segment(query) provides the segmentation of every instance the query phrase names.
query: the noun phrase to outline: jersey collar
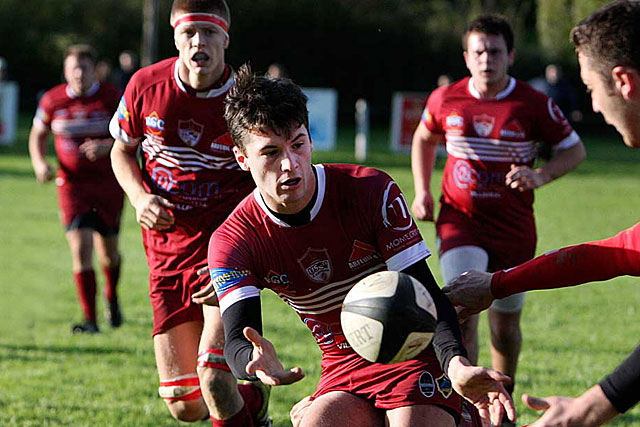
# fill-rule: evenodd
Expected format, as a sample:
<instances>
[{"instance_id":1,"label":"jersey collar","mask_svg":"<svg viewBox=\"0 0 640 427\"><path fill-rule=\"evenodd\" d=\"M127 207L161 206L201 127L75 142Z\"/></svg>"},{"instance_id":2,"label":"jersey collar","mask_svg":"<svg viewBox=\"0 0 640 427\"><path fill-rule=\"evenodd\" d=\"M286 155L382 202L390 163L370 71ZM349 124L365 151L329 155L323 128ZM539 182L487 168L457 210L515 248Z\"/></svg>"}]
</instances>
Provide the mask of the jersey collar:
<instances>
[{"instance_id":1,"label":"jersey collar","mask_svg":"<svg viewBox=\"0 0 640 427\"><path fill-rule=\"evenodd\" d=\"M96 80L89 89L84 95L78 95L73 91L69 85L66 86L65 91L68 97L72 99L80 98L84 98L93 96L98 91L100 87L100 83Z\"/></svg>"},{"instance_id":2,"label":"jersey collar","mask_svg":"<svg viewBox=\"0 0 640 427\"><path fill-rule=\"evenodd\" d=\"M514 77L510 77L509 82L506 88L499 92L493 99L498 100L502 99L506 97L512 93L516 85L516 81ZM483 99L479 92L475 88L473 84L473 77L470 77L468 83L468 90L473 97L479 99Z\"/></svg>"},{"instance_id":3,"label":"jersey collar","mask_svg":"<svg viewBox=\"0 0 640 427\"><path fill-rule=\"evenodd\" d=\"M318 165L312 165L316 170L318 191L315 202L310 212L310 222L312 222L319 212L323 204L326 190L326 176L324 166L320 164ZM291 226L273 214L266 205L257 187L253 193L254 198L261 209L275 224L284 227L291 227Z\"/></svg>"},{"instance_id":4,"label":"jersey collar","mask_svg":"<svg viewBox=\"0 0 640 427\"><path fill-rule=\"evenodd\" d=\"M214 88L208 91L195 92L195 96L199 98L212 98L217 97L221 95L226 94L233 85L234 81L233 72L230 72L227 79L220 87ZM179 65L182 63L179 57L174 64L174 79L177 85L182 92L189 94L191 92L186 89L184 84L179 77Z\"/></svg>"}]
</instances>

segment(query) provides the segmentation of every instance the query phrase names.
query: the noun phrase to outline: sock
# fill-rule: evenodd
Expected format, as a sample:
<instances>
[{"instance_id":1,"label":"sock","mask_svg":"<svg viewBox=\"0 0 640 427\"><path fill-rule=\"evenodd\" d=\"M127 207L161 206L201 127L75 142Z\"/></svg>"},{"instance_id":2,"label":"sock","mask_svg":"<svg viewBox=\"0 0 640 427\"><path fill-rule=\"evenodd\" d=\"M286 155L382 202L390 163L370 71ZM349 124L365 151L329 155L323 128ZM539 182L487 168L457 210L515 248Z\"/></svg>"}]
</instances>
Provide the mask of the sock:
<instances>
[{"instance_id":1,"label":"sock","mask_svg":"<svg viewBox=\"0 0 640 427\"><path fill-rule=\"evenodd\" d=\"M247 404L245 404L239 413L238 413L231 418L225 420L221 420L215 419L212 415L210 418L212 422L213 427L253 427L254 424L248 409Z\"/></svg>"},{"instance_id":2,"label":"sock","mask_svg":"<svg viewBox=\"0 0 640 427\"><path fill-rule=\"evenodd\" d=\"M86 320L88 322L96 323L96 282L94 270L87 270L73 274L80 303Z\"/></svg>"},{"instance_id":3,"label":"sock","mask_svg":"<svg viewBox=\"0 0 640 427\"><path fill-rule=\"evenodd\" d=\"M252 417L256 416L262 404L262 396L259 390L251 383L243 383L238 385L238 390L242 397L249 412Z\"/></svg>"},{"instance_id":4,"label":"sock","mask_svg":"<svg viewBox=\"0 0 640 427\"><path fill-rule=\"evenodd\" d=\"M118 264L114 266L108 267L103 267L102 270L106 281L105 288L105 296L108 302L112 304L117 304L118 300L117 293L117 286L119 279L121 262L118 262Z\"/></svg>"}]
</instances>

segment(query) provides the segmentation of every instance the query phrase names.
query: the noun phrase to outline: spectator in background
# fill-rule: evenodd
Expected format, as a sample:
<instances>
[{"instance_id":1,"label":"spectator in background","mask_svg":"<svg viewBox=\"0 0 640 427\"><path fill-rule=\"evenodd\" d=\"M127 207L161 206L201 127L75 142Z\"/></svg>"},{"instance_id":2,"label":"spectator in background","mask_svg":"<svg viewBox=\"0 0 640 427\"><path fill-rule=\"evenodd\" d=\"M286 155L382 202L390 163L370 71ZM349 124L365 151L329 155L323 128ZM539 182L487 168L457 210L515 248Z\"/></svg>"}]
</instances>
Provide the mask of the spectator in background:
<instances>
[{"instance_id":1,"label":"spectator in background","mask_svg":"<svg viewBox=\"0 0 640 427\"><path fill-rule=\"evenodd\" d=\"M129 81L132 76L137 70L139 66L138 63L138 57L136 53L130 50L126 50L121 52L118 59L119 61L119 69L117 74L116 83L121 89L123 92Z\"/></svg>"},{"instance_id":2,"label":"spectator in background","mask_svg":"<svg viewBox=\"0 0 640 427\"><path fill-rule=\"evenodd\" d=\"M97 80L101 83L111 83L112 79L112 69L111 64L105 60L101 60L97 62L95 71Z\"/></svg>"},{"instance_id":3,"label":"spectator in background","mask_svg":"<svg viewBox=\"0 0 640 427\"><path fill-rule=\"evenodd\" d=\"M572 121L582 121L582 113L579 109L574 89L568 79L565 78L561 67L555 64L550 64L545 67L544 77L538 77L530 81L531 86L553 99L562 111L564 113L569 115Z\"/></svg>"},{"instance_id":4,"label":"spectator in background","mask_svg":"<svg viewBox=\"0 0 640 427\"><path fill-rule=\"evenodd\" d=\"M95 71L95 54L92 48L86 45L74 45L67 49L64 59L64 75L66 82L51 89L42 96L34 119L29 138L29 150L37 182L44 183L54 179L53 170L45 158L48 134L53 133L55 137L55 149L59 163L56 184L58 191L61 215L72 257L72 270L84 316L84 322L71 327L74 333L99 333L96 312L96 281L92 257L94 248L106 280L105 294L108 304L107 314L113 327L120 327L122 320L116 289L120 273L121 257L118 248L118 237L121 213L123 205L123 192L117 182L111 168L109 153L114 141L110 136L108 128L112 113L117 108L119 93L115 87L97 82Z\"/></svg>"},{"instance_id":5,"label":"spectator in background","mask_svg":"<svg viewBox=\"0 0 640 427\"><path fill-rule=\"evenodd\" d=\"M437 87L441 87L446 86L452 83L452 77L447 74L443 74L439 76L437 80Z\"/></svg>"},{"instance_id":6,"label":"spectator in background","mask_svg":"<svg viewBox=\"0 0 640 427\"><path fill-rule=\"evenodd\" d=\"M276 78L287 78L289 77L288 73L286 69L283 64L277 63L272 63L268 68L267 73L266 73L269 77Z\"/></svg>"}]
</instances>

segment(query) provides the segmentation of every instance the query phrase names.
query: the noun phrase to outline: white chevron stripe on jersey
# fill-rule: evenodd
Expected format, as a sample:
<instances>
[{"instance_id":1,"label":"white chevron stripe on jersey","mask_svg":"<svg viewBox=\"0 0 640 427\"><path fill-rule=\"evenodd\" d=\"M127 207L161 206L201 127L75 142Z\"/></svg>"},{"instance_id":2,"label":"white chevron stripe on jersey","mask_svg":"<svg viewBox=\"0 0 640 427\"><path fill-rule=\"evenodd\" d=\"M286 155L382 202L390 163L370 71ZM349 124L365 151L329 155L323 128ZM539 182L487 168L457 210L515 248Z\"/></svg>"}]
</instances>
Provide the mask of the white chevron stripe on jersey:
<instances>
[{"instance_id":1,"label":"white chevron stripe on jersey","mask_svg":"<svg viewBox=\"0 0 640 427\"><path fill-rule=\"evenodd\" d=\"M203 169L239 169L239 166L233 157L220 157L204 154L192 149L187 148L166 146L158 143L147 138L141 144L143 151L148 154L151 160L154 160L166 166L178 168L187 171L197 171Z\"/></svg>"},{"instance_id":2,"label":"white chevron stripe on jersey","mask_svg":"<svg viewBox=\"0 0 640 427\"><path fill-rule=\"evenodd\" d=\"M72 137L85 136L100 136L108 133L108 127L110 118L108 115L104 117L75 119L53 119L51 123L51 129L53 133Z\"/></svg>"},{"instance_id":3,"label":"white chevron stripe on jersey","mask_svg":"<svg viewBox=\"0 0 640 427\"><path fill-rule=\"evenodd\" d=\"M462 137L451 137L447 136L447 152L452 155L458 158L473 160L508 162L516 161L521 162L527 162L533 160L536 155L536 149L533 141L518 142L484 138Z\"/></svg>"}]
</instances>

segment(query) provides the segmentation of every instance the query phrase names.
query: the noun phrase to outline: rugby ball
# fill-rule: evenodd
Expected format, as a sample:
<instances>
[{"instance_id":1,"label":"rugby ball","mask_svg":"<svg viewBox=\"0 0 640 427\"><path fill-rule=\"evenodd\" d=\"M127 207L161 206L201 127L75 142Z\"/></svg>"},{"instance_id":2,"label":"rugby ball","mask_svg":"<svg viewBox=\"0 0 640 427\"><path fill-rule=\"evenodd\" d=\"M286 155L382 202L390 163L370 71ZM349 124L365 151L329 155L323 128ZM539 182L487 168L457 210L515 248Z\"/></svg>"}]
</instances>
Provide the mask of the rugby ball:
<instances>
[{"instance_id":1,"label":"rugby ball","mask_svg":"<svg viewBox=\"0 0 640 427\"><path fill-rule=\"evenodd\" d=\"M383 363L398 363L414 358L428 346L434 333L437 319L437 311L431 295L421 283L409 275L395 271L385 271L372 274L359 281L348 293L343 302L341 313L341 324L345 337L352 348L362 357L370 362Z\"/></svg>"}]
</instances>

